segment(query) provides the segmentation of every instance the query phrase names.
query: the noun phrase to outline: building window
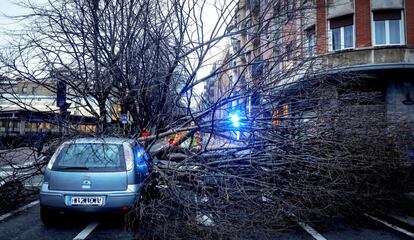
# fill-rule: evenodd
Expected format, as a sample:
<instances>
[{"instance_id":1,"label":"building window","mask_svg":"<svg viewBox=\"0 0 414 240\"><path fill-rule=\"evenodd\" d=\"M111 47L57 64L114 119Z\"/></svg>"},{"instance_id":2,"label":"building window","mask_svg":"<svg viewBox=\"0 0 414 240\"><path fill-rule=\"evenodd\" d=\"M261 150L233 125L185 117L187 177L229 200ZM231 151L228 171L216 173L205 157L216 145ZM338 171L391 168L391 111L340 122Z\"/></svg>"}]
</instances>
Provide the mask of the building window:
<instances>
[{"instance_id":1,"label":"building window","mask_svg":"<svg viewBox=\"0 0 414 240\"><path fill-rule=\"evenodd\" d=\"M330 31L330 50L339 50L353 48L354 46L354 30L353 15L346 15L348 16L344 16L332 19L329 21Z\"/></svg>"},{"instance_id":2,"label":"building window","mask_svg":"<svg viewBox=\"0 0 414 240\"><path fill-rule=\"evenodd\" d=\"M382 10L373 12L373 31L374 45L378 46L381 45L399 45L404 44L404 28L402 18L403 18L403 14L402 10Z\"/></svg>"},{"instance_id":3,"label":"building window","mask_svg":"<svg viewBox=\"0 0 414 240\"><path fill-rule=\"evenodd\" d=\"M286 47L286 51L285 49L286 55L286 59L287 61L292 60L293 56L293 44L288 44Z\"/></svg>"},{"instance_id":4,"label":"building window","mask_svg":"<svg viewBox=\"0 0 414 240\"><path fill-rule=\"evenodd\" d=\"M36 95L38 92L38 88L40 87L36 86L33 86L32 89L32 95Z\"/></svg>"},{"instance_id":5,"label":"building window","mask_svg":"<svg viewBox=\"0 0 414 240\"><path fill-rule=\"evenodd\" d=\"M278 1L274 4L273 9L273 18L274 20L278 19L279 15L280 17L281 11L281 5L280 1Z\"/></svg>"},{"instance_id":6,"label":"building window","mask_svg":"<svg viewBox=\"0 0 414 240\"><path fill-rule=\"evenodd\" d=\"M24 94L28 94L28 87L27 86L23 86L22 89L21 93Z\"/></svg>"},{"instance_id":7,"label":"building window","mask_svg":"<svg viewBox=\"0 0 414 240\"><path fill-rule=\"evenodd\" d=\"M269 44L270 43L269 41L271 37L271 32L270 25L269 21L265 26L266 41L267 40L269 40L265 43Z\"/></svg>"},{"instance_id":8,"label":"building window","mask_svg":"<svg viewBox=\"0 0 414 240\"><path fill-rule=\"evenodd\" d=\"M247 41L252 41L255 37L256 33L255 32L254 26L251 19L248 19L246 23L246 27Z\"/></svg>"},{"instance_id":9,"label":"building window","mask_svg":"<svg viewBox=\"0 0 414 240\"><path fill-rule=\"evenodd\" d=\"M288 20L291 20L293 18L294 14L294 1L292 0L287 0L286 3L286 7L287 11L286 14L288 15L286 15Z\"/></svg>"},{"instance_id":10,"label":"building window","mask_svg":"<svg viewBox=\"0 0 414 240\"><path fill-rule=\"evenodd\" d=\"M246 53L245 51L245 57L247 62L250 63L252 60L252 55L251 51L247 51Z\"/></svg>"},{"instance_id":11,"label":"building window","mask_svg":"<svg viewBox=\"0 0 414 240\"><path fill-rule=\"evenodd\" d=\"M235 24L237 28L238 30L239 28L239 27L241 19L241 15L239 14L237 14L235 20Z\"/></svg>"},{"instance_id":12,"label":"building window","mask_svg":"<svg viewBox=\"0 0 414 240\"><path fill-rule=\"evenodd\" d=\"M313 56L315 53L316 41L315 26L311 27L306 30L305 31L305 46L306 54L309 56Z\"/></svg>"},{"instance_id":13,"label":"building window","mask_svg":"<svg viewBox=\"0 0 414 240\"><path fill-rule=\"evenodd\" d=\"M294 47L293 43L291 43L287 45L285 51L285 58L286 60L285 65L285 69L287 70L291 69L294 65L294 57L295 59Z\"/></svg>"},{"instance_id":14,"label":"building window","mask_svg":"<svg viewBox=\"0 0 414 240\"><path fill-rule=\"evenodd\" d=\"M287 104L285 104L280 107L273 110L272 114L274 118L273 123L273 124L277 126L282 124L285 117L286 118L287 118L289 114L289 105Z\"/></svg>"}]
</instances>

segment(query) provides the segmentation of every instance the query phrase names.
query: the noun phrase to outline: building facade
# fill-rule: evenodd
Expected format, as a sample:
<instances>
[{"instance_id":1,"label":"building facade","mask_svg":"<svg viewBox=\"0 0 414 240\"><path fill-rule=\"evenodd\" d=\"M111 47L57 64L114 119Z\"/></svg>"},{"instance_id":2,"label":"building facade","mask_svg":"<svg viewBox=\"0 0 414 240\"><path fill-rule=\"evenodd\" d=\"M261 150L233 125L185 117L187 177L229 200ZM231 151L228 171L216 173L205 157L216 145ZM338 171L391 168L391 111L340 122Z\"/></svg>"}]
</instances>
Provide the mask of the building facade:
<instances>
[{"instance_id":1,"label":"building facade","mask_svg":"<svg viewBox=\"0 0 414 240\"><path fill-rule=\"evenodd\" d=\"M20 79L13 79L3 78L0 82L0 111L23 110L45 112L59 112L60 110L56 103L57 89L57 80L46 80L41 83L38 82ZM74 95L68 86L67 89L67 102L71 103L69 110L71 115L92 117L93 115L86 105L87 105L83 96L76 98L75 93ZM92 104L93 110L99 112L99 110L94 101L90 99L90 104Z\"/></svg>"},{"instance_id":2,"label":"building facade","mask_svg":"<svg viewBox=\"0 0 414 240\"><path fill-rule=\"evenodd\" d=\"M237 84L237 89L241 92L254 88L255 84L283 85L287 83L298 82L305 76L308 69L315 68L315 72L322 70L324 77L337 78L339 74L346 82L347 74L353 82L357 77L359 83L365 86L363 91L372 91L381 94L383 110L390 121L414 121L414 51L414 1L406 0L272 0L257 1L240 0L232 22L227 29L230 34L231 50L234 57L231 61L233 82ZM265 101L267 97L250 93L250 97L243 102L250 115L254 114L254 108ZM277 115L281 113L287 115L292 106L283 106L274 111Z\"/></svg>"},{"instance_id":3,"label":"building facade","mask_svg":"<svg viewBox=\"0 0 414 240\"><path fill-rule=\"evenodd\" d=\"M240 115L251 116L258 102L256 101L255 94L251 94L250 90L254 84L257 84L261 77L262 63L262 49L260 43L261 13L261 1L257 0L240 0L235 8L233 20L228 26L226 30L231 37L222 57L216 64L220 69L215 86L215 95L220 97L221 99L230 98L234 96L247 96L245 97L235 97L222 106L218 116L223 118L235 112L239 112Z\"/></svg>"},{"instance_id":4,"label":"building facade","mask_svg":"<svg viewBox=\"0 0 414 240\"><path fill-rule=\"evenodd\" d=\"M37 132L41 129L46 133L58 133L63 130L58 126L62 125L60 112L60 108L57 105L56 80L46 80L41 83L20 79L10 79L5 77L1 77L0 84L0 136L23 136L32 134ZM68 110L70 113L64 125L68 129L84 131L96 131L96 119L86 107L85 99L76 99L69 89L67 93L67 102L71 103ZM99 111L96 105L94 111Z\"/></svg>"},{"instance_id":5,"label":"building facade","mask_svg":"<svg viewBox=\"0 0 414 240\"><path fill-rule=\"evenodd\" d=\"M325 56L326 65L330 68L337 69L358 74L361 81L382 94L384 110L387 120L394 122L399 121L414 122L414 114L413 100L414 92L414 81L413 77L414 69L414 2L409 0L361 0L347 1L343 0L331 1L325 1L317 0L316 5L317 16L315 25L317 54Z\"/></svg>"}]
</instances>

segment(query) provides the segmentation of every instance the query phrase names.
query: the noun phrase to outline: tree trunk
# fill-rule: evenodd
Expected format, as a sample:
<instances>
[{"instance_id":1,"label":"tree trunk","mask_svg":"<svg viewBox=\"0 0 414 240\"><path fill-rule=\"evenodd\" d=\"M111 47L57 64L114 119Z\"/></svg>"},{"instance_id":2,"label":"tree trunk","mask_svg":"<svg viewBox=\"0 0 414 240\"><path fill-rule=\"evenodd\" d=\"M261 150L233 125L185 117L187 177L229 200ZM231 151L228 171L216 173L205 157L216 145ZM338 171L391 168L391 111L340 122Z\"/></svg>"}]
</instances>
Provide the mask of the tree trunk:
<instances>
[{"instance_id":1,"label":"tree trunk","mask_svg":"<svg viewBox=\"0 0 414 240\"><path fill-rule=\"evenodd\" d=\"M107 117L106 100L107 99L100 99L99 101L98 99L99 113L100 111L99 124L98 133L102 133L106 132L107 126L106 115Z\"/></svg>"}]
</instances>

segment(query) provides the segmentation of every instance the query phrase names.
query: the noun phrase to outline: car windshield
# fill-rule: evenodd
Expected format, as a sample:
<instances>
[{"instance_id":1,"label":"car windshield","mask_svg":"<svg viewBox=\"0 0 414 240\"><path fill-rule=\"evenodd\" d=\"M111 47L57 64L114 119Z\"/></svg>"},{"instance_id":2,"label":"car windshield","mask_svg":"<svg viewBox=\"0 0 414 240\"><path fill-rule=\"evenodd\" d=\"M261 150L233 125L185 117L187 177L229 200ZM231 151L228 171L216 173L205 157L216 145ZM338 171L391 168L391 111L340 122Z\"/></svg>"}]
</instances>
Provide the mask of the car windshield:
<instances>
[{"instance_id":1,"label":"car windshield","mask_svg":"<svg viewBox=\"0 0 414 240\"><path fill-rule=\"evenodd\" d=\"M116 171L121 171L125 169L125 164L123 158L123 150L122 145L118 144L94 143L75 143L71 144L67 144L63 147L58 156L53 167L54 170L75 170L83 171L81 170Z\"/></svg>"}]
</instances>

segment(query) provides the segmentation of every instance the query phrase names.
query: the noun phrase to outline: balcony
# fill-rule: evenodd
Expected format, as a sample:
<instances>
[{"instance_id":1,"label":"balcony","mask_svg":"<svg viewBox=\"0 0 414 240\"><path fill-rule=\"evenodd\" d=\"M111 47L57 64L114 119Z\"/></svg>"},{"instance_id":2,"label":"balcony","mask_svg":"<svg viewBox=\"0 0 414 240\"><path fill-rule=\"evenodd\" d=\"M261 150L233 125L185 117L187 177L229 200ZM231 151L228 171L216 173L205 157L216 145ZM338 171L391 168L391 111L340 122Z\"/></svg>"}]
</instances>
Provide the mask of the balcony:
<instances>
[{"instance_id":1,"label":"balcony","mask_svg":"<svg viewBox=\"0 0 414 240\"><path fill-rule=\"evenodd\" d=\"M324 61L326 65L330 68L357 67L366 67L375 68L375 66L393 65L404 64L412 64L414 68L414 48L409 48L402 46L387 46L383 47L378 47L359 49L355 49L331 53L325 55Z\"/></svg>"}]
</instances>

